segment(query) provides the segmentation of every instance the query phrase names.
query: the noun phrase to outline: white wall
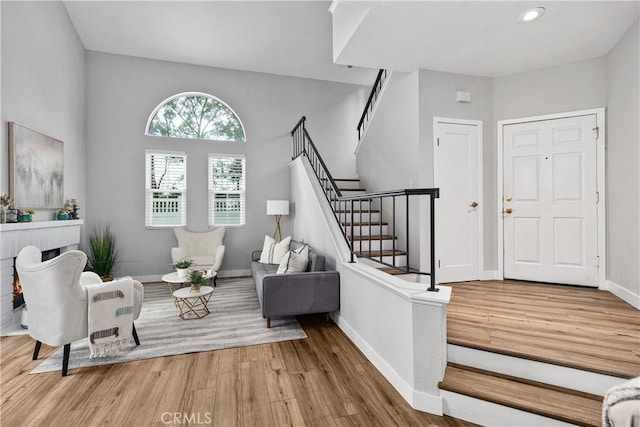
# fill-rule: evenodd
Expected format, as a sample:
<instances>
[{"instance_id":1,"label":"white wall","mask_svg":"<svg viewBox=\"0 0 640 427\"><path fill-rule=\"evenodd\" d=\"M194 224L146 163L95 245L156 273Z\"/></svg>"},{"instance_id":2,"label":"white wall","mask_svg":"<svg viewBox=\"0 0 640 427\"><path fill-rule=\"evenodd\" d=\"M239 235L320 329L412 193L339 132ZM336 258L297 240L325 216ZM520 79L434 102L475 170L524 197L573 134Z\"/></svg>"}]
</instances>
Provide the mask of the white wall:
<instances>
[{"instance_id":1,"label":"white wall","mask_svg":"<svg viewBox=\"0 0 640 427\"><path fill-rule=\"evenodd\" d=\"M286 166L290 160L292 143L290 131L302 115L307 115L307 128L329 168L337 174L353 175L356 162L350 150L353 144L344 142L355 136L355 128L361 109L365 87L249 72L234 71L92 52L87 52L87 73L88 121L87 180L90 191L87 209L87 227L106 221L110 222L118 240L121 263L116 273L137 276L153 276L170 271L170 249L176 242L172 230L146 230L144 223L144 151L149 148L187 151L188 204L187 227L195 231L207 230L207 153L245 153L247 169L247 226L239 228L228 228L225 238L226 251L221 273L246 273L249 267L251 250L261 247L265 235L274 232L274 218L266 216L266 199L287 199L289 195L289 175ZM211 94L226 102L238 115L245 126L247 142L240 143L187 140L144 136L148 116L157 105L169 96L186 91L197 91ZM283 221L283 236L291 232L290 219L285 217Z\"/></svg>"},{"instance_id":2,"label":"white wall","mask_svg":"<svg viewBox=\"0 0 640 427\"><path fill-rule=\"evenodd\" d=\"M294 235L327 257L329 265L339 271L341 276L339 313L334 313L334 319L338 325L403 397L416 409L442 414L442 402L437 384L443 378L446 359L446 305L450 298L451 289L443 286L438 293L425 292L426 285L416 285L377 271L360 263L350 264L346 244L320 187L307 162L299 159L291 163L291 197L295 204L293 219Z\"/></svg>"},{"instance_id":3,"label":"white wall","mask_svg":"<svg viewBox=\"0 0 640 427\"><path fill-rule=\"evenodd\" d=\"M64 141L64 199L78 198L81 208L80 215L85 218L86 194L85 142L85 64L84 49L61 2L10 2L2 1L0 5L2 12L1 82L2 92L1 100L2 124L0 143L0 192L9 192L8 122L12 121L31 129ZM34 220L46 220L55 218L55 211L38 211Z\"/></svg>"},{"instance_id":4,"label":"white wall","mask_svg":"<svg viewBox=\"0 0 640 427\"><path fill-rule=\"evenodd\" d=\"M608 279L615 284L635 296L636 306L640 300L640 132L640 105L639 24L637 20L607 56L608 83L607 138L607 172L608 266Z\"/></svg>"}]
</instances>

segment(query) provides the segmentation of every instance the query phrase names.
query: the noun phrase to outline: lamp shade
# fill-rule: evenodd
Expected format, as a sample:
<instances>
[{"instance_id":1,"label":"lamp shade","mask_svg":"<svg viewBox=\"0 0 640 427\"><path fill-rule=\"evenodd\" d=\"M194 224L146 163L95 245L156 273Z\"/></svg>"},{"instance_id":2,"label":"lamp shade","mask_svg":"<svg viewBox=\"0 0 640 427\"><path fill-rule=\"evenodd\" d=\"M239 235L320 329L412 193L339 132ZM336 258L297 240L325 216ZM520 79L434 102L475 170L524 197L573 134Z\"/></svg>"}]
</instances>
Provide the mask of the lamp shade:
<instances>
[{"instance_id":1,"label":"lamp shade","mask_svg":"<svg viewBox=\"0 0 640 427\"><path fill-rule=\"evenodd\" d=\"M267 215L289 215L289 200L267 200Z\"/></svg>"}]
</instances>

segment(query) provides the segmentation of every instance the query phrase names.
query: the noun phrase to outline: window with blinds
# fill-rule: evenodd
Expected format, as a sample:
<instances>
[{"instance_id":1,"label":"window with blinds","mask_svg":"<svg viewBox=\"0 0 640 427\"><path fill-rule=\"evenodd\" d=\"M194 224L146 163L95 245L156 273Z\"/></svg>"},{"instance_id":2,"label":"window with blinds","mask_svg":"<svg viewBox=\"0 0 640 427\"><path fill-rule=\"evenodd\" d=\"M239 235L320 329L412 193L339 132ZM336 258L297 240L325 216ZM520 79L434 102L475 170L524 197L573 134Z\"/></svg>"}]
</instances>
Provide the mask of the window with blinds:
<instances>
[{"instance_id":1,"label":"window with blinds","mask_svg":"<svg viewBox=\"0 0 640 427\"><path fill-rule=\"evenodd\" d=\"M145 223L146 227L173 227L186 225L186 198L187 194L186 173L187 156L185 152L160 151L146 150L145 178L146 184Z\"/></svg>"},{"instance_id":2,"label":"window with blinds","mask_svg":"<svg viewBox=\"0 0 640 427\"><path fill-rule=\"evenodd\" d=\"M209 225L220 226L238 226L245 225L245 170L245 157L242 155L214 154L210 154L208 159L209 205Z\"/></svg>"}]
</instances>

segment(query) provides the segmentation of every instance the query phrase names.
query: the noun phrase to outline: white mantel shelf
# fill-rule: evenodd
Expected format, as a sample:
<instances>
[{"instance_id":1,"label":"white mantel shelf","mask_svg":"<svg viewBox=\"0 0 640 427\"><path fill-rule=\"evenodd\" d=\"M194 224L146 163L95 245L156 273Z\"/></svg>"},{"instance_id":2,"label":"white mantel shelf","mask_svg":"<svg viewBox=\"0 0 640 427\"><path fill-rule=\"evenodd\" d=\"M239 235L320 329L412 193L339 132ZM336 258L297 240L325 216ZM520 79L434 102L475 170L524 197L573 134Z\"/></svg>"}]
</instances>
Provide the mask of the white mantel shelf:
<instances>
[{"instance_id":1,"label":"white mantel shelf","mask_svg":"<svg viewBox=\"0 0 640 427\"><path fill-rule=\"evenodd\" d=\"M46 228L61 227L82 225L84 221L81 219L76 220L66 220L44 221L37 221L0 224L0 232L9 231L15 231L35 229L42 228Z\"/></svg>"}]
</instances>

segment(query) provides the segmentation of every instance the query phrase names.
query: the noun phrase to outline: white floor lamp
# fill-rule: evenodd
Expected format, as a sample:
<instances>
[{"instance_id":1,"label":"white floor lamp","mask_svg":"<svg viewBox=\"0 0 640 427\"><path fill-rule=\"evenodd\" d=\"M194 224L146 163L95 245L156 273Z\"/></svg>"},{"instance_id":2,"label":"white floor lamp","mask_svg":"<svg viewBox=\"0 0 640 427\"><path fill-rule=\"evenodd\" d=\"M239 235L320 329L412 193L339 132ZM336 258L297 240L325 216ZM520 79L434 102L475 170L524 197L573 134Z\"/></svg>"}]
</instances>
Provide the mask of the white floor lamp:
<instances>
[{"instance_id":1,"label":"white floor lamp","mask_svg":"<svg viewBox=\"0 0 640 427\"><path fill-rule=\"evenodd\" d=\"M289 215L289 200L267 200L267 215L274 215L276 222L276 226L273 238L276 239L276 235L278 236L277 241L281 241L281 231L280 222L281 216L285 215L285 216Z\"/></svg>"}]
</instances>

